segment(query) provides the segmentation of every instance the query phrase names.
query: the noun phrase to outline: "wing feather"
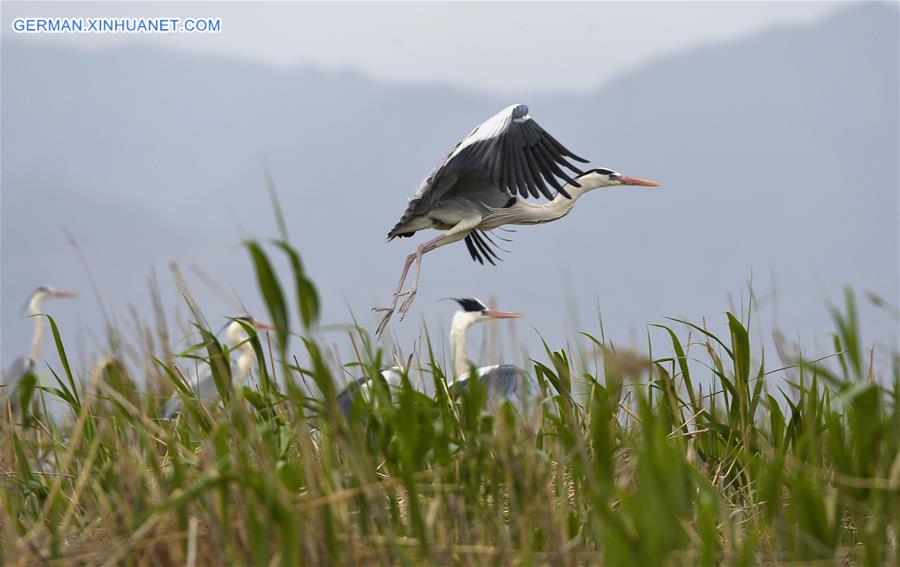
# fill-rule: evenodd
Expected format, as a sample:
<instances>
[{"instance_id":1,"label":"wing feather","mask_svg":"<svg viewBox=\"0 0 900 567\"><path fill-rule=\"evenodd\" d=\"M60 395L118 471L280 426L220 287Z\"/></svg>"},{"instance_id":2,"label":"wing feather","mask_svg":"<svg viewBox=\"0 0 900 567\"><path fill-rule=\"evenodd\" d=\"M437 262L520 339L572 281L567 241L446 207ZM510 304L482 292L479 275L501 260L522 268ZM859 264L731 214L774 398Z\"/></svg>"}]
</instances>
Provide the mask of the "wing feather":
<instances>
[{"instance_id":1,"label":"wing feather","mask_svg":"<svg viewBox=\"0 0 900 567\"><path fill-rule=\"evenodd\" d=\"M466 236L465 240L465 244L467 248L472 259L482 265L485 263L475 248L471 234Z\"/></svg>"},{"instance_id":2,"label":"wing feather","mask_svg":"<svg viewBox=\"0 0 900 567\"><path fill-rule=\"evenodd\" d=\"M459 179L473 175L487 177L498 190L511 196L552 198L552 188L568 197L562 189L562 182L578 185L575 177L583 172L569 160L586 163L585 159L574 154L530 117L527 106L519 104L507 107L477 127L449 151L420 185L416 197L412 199L398 227L414 217L430 210L443 198L453 191ZM565 173L563 168L570 170L573 174Z\"/></svg>"}]
</instances>

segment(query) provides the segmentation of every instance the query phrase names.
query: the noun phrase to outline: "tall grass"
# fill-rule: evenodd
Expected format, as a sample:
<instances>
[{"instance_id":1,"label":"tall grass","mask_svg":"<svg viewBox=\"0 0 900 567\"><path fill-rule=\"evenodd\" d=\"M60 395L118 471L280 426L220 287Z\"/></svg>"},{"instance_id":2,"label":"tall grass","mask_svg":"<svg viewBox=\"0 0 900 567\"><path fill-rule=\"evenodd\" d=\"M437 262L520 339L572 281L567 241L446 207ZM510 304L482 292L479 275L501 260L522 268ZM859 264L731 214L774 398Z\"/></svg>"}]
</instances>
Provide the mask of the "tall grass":
<instances>
[{"instance_id":1,"label":"tall grass","mask_svg":"<svg viewBox=\"0 0 900 567\"><path fill-rule=\"evenodd\" d=\"M726 313L727 337L688 321L666 321L653 333L652 358L621 351L604 339L585 334L595 348L587 355L550 345L531 368L549 399L539 431L521 426L511 407L494 415L483 412L484 394L474 387L453 401L445 388L447 372L428 341L412 365L433 378L434 396L422 394L407 380L395 392L379 381L370 402L360 400L346 419L335 401L343 380L314 332L320 300L285 232L276 244L246 243L269 315L277 328L272 341L247 328L258 362L257 388L233 389L227 351L197 313L199 343L182 353L212 367L224 401L205 405L183 390L185 408L175 421L157 419L162 397L177 388L192 359L168 354L162 345L139 367L106 356L91 370L71 368L54 319L48 318L58 354L51 384L23 394L38 400L55 397L68 407L72 418L53 421L39 402L4 416L0 441L0 563L7 564L420 564L592 564L631 565L804 562L896 564L900 502L899 414L900 367L895 359L890 376L878 376L861 342L852 294L834 313L836 356L827 361L798 360L788 368L768 369L740 317ZM391 359L358 327L347 335L359 357L350 366L357 375L375 375ZM291 272L283 279L273 267L271 254L286 254ZM291 336L297 334L305 352L291 353Z\"/></svg>"}]
</instances>

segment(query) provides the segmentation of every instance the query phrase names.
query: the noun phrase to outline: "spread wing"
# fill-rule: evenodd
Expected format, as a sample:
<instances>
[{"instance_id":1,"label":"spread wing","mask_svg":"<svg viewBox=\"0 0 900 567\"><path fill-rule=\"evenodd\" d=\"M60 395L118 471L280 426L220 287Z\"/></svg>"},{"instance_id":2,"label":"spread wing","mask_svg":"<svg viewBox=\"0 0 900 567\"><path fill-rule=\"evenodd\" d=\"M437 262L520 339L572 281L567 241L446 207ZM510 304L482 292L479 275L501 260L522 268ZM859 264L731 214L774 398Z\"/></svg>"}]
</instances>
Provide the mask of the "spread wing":
<instances>
[{"instance_id":1,"label":"spread wing","mask_svg":"<svg viewBox=\"0 0 900 567\"><path fill-rule=\"evenodd\" d=\"M572 153L529 116L527 106L519 104L507 107L477 127L451 150L420 185L415 200L417 209L414 214L419 214L429 209L456 185L459 178L474 175L485 175L498 190L512 196L553 198L550 187L568 197L563 187L567 183L579 186L574 177L583 172L566 158L587 164L585 159ZM574 175L566 172L563 168L570 170Z\"/></svg>"}]
</instances>

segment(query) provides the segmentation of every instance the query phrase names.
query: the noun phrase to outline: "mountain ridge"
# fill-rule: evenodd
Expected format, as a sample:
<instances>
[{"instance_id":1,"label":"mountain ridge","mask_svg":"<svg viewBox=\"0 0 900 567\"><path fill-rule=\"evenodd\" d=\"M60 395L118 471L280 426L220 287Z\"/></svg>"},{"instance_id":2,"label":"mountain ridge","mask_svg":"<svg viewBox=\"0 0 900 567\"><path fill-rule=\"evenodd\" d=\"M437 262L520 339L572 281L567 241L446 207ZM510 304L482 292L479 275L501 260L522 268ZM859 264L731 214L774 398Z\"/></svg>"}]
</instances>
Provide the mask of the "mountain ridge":
<instances>
[{"instance_id":1,"label":"mountain ridge","mask_svg":"<svg viewBox=\"0 0 900 567\"><path fill-rule=\"evenodd\" d=\"M548 334L561 331L559 294L561 273L572 272L579 304L591 305L597 292L609 328L626 328L673 314L695 317L720 311L724 292L739 289L748 273L774 269L800 297L811 286L810 272L821 273L829 297L843 280L896 297L896 278L858 252L869 245L876 257L898 258L889 228L896 225L896 53L882 52L898 35L885 15L888 6L853 7L817 23L779 30L651 63L590 95L562 95L524 100L544 127L595 164L663 182L660 192L612 191L586 197L569 219L538 229L517 231L503 267L491 271L470 264L463 249L439 251L425 258L422 292L410 321L397 327L402 339L414 331L414 318L437 310L428 297L498 294L500 305L532 312L536 327ZM270 163L293 235L311 272L333 294L326 298L326 320L345 320L342 297L359 313L387 299L410 243L383 245L383 233L395 222L419 181L454 142L508 101L460 90L373 84L357 77L274 71L247 62L209 61L152 49L64 53L3 45L3 66L3 356L10 359L28 339L6 331L25 327L10 311L36 283L87 284L76 261L62 266L68 246L63 238L43 240L36 254L52 254L60 270L12 251L39 223L43 233L68 225L76 235L104 225L88 208L80 218L52 207L54 191L63 186L88 199L120 198L150 219L139 232L121 225L112 242L103 242L99 229L85 249L116 302L141 304L149 265L164 267L169 260L199 264L246 297L255 297L255 284L228 215L237 210L246 233L267 236L275 232L262 178L262 161ZM788 324L815 333L827 328L819 297L792 301L797 314ZM159 232L159 252L152 257L119 258L113 268L102 264L124 241L151 245ZM657 273L675 273L673 290L652 282ZM223 316L233 308L213 299L208 309ZM54 304L66 316L91 309ZM889 324L868 312L878 331ZM734 235L735 214L747 230ZM366 289L350 286L368 273ZM41 211L43 221L34 221L27 211ZM531 306L536 289L545 303ZM572 249L568 242L599 244ZM834 173L834 163L853 174ZM179 301L170 287L166 298Z\"/></svg>"}]
</instances>

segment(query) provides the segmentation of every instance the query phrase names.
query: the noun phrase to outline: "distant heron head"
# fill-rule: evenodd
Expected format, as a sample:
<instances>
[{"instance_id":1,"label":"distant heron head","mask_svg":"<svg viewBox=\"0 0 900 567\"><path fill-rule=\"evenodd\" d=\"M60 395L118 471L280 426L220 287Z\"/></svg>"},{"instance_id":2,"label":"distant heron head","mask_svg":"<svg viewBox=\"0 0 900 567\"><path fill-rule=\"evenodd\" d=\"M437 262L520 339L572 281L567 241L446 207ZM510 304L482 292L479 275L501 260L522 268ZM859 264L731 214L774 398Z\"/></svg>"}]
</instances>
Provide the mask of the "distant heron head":
<instances>
[{"instance_id":1,"label":"distant heron head","mask_svg":"<svg viewBox=\"0 0 900 567\"><path fill-rule=\"evenodd\" d=\"M78 292L72 291L60 290L48 285L42 285L35 289L30 296L32 300L38 298L42 300L50 298L66 298L75 297L79 296Z\"/></svg>"},{"instance_id":2,"label":"distant heron head","mask_svg":"<svg viewBox=\"0 0 900 567\"><path fill-rule=\"evenodd\" d=\"M473 298L451 298L460 305L461 309L456 316L470 325L491 319L502 319L519 318L525 315L518 312L497 310L488 308L480 300Z\"/></svg>"},{"instance_id":3,"label":"distant heron head","mask_svg":"<svg viewBox=\"0 0 900 567\"><path fill-rule=\"evenodd\" d=\"M226 339L230 346L247 339L246 325L252 327L258 330L275 330L272 325L255 319L249 315L240 315L231 318L231 321L228 325L226 333Z\"/></svg>"},{"instance_id":4,"label":"distant heron head","mask_svg":"<svg viewBox=\"0 0 900 567\"><path fill-rule=\"evenodd\" d=\"M660 185L655 182L647 180L625 176L613 170L604 168L595 168L587 171L578 177L579 183L584 183L591 187L597 188L604 187L609 187L625 185L637 186L654 187Z\"/></svg>"},{"instance_id":5,"label":"distant heron head","mask_svg":"<svg viewBox=\"0 0 900 567\"><path fill-rule=\"evenodd\" d=\"M77 297L79 295L77 292L60 290L48 285L43 285L36 288L29 296L28 300L22 308L22 313L32 314L36 314L40 312L40 306L42 302L48 299L65 298Z\"/></svg>"}]
</instances>

